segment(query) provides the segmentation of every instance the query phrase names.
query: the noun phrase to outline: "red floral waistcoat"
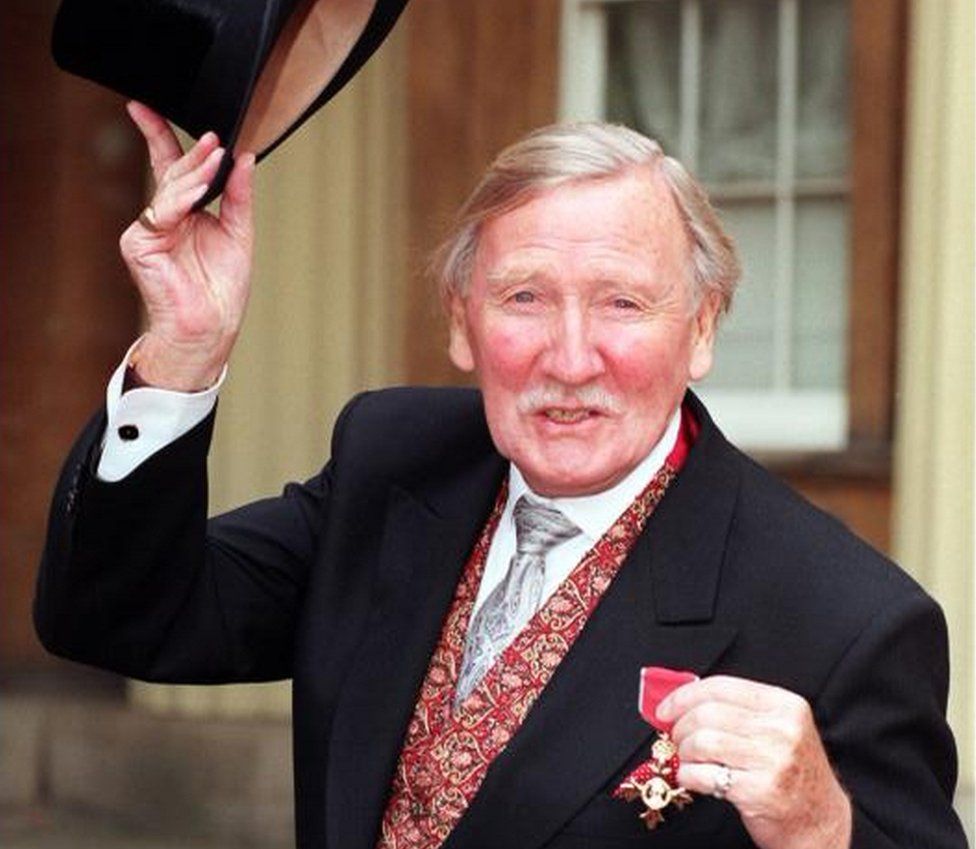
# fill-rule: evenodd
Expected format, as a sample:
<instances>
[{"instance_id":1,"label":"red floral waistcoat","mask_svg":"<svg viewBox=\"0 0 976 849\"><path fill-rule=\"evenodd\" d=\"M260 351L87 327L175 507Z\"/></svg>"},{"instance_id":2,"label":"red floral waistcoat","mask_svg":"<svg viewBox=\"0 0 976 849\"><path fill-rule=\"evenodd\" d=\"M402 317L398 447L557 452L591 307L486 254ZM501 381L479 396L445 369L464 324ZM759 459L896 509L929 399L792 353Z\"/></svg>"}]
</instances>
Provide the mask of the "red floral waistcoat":
<instances>
[{"instance_id":1,"label":"red floral waistcoat","mask_svg":"<svg viewBox=\"0 0 976 849\"><path fill-rule=\"evenodd\" d=\"M683 407L681 431L674 449L654 478L582 560L496 660L456 713L453 709L454 692L462 660L468 625L493 535L507 499L507 485L503 485L490 516L477 541L465 567L428 668L402 748L376 849L434 849L444 842L474 797L492 760L503 751L594 610L668 486L684 462L697 431L697 423Z\"/></svg>"}]
</instances>

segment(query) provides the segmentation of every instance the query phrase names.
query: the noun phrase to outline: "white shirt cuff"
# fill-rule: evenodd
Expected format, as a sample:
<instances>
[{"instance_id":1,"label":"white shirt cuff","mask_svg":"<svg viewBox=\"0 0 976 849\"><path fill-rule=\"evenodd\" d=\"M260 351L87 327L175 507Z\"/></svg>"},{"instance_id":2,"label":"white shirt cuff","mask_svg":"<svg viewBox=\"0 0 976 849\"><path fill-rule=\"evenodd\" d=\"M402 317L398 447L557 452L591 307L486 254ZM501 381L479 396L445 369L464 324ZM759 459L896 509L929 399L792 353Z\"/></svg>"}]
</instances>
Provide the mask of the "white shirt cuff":
<instances>
[{"instance_id":1,"label":"white shirt cuff","mask_svg":"<svg viewBox=\"0 0 976 849\"><path fill-rule=\"evenodd\" d=\"M109 381L106 396L107 417L108 421L96 474L102 481L113 482L123 479L152 455L188 432L205 418L213 409L227 372L226 365L214 386L201 392L187 393L151 387L133 388L123 394L122 390L126 367L137 341L129 350Z\"/></svg>"}]
</instances>

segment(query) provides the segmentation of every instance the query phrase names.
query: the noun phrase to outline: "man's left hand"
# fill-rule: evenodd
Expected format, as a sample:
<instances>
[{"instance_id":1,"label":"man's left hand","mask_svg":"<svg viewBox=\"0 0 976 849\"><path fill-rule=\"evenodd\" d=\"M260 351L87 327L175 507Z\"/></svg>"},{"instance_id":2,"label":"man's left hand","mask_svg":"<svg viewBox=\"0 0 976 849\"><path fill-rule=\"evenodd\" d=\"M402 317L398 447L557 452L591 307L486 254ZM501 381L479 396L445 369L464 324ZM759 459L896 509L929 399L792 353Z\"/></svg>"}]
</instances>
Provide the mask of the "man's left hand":
<instances>
[{"instance_id":1,"label":"man's left hand","mask_svg":"<svg viewBox=\"0 0 976 849\"><path fill-rule=\"evenodd\" d=\"M712 676L677 688L657 709L658 718L673 723L672 736L678 748L681 765L677 777L680 784L691 791L720 796L735 805L752 839L763 849L846 849L850 846L852 814L850 801L836 778L814 722L810 706L802 697L782 688L730 676Z\"/></svg>"}]
</instances>

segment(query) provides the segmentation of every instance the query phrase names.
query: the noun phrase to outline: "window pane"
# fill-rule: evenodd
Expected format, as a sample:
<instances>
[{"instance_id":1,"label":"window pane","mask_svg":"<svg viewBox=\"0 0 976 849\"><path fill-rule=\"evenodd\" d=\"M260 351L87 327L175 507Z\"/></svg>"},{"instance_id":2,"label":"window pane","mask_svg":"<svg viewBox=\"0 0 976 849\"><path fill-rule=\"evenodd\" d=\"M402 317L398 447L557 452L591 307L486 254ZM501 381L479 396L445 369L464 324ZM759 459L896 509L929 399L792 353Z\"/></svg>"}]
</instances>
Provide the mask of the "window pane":
<instances>
[{"instance_id":1,"label":"window pane","mask_svg":"<svg viewBox=\"0 0 976 849\"><path fill-rule=\"evenodd\" d=\"M848 170L849 148L849 0L802 0L800 7L800 50L797 155L797 173L800 178L846 176Z\"/></svg>"},{"instance_id":2,"label":"window pane","mask_svg":"<svg viewBox=\"0 0 976 849\"><path fill-rule=\"evenodd\" d=\"M775 0L723 0L702 4L702 38L700 164L702 177L709 181L728 181L738 179L772 178L776 165L777 48L778 4Z\"/></svg>"},{"instance_id":3,"label":"window pane","mask_svg":"<svg viewBox=\"0 0 976 849\"><path fill-rule=\"evenodd\" d=\"M793 383L799 389L839 389L845 386L848 256L848 204L842 199L811 199L798 201L796 212L795 280L793 298Z\"/></svg>"},{"instance_id":4,"label":"window pane","mask_svg":"<svg viewBox=\"0 0 976 849\"><path fill-rule=\"evenodd\" d=\"M744 269L744 275L731 312L720 327L713 370L706 383L710 387L751 389L772 388L774 378L773 348L775 259L775 209L771 202L725 203L720 210L723 223L738 245Z\"/></svg>"},{"instance_id":5,"label":"window pane","mask_svg":"<svg viewBox=\"0 0 976 849\"><path fill-rule=\"evenodd\" d=\"M608 68L606 110L608 120L625 124L660 142L667 152L674 153L679 149L679 83L680 13L679 0L644 0L640 2L611 4L606 7Z\"/></svg>"}]
</instances>

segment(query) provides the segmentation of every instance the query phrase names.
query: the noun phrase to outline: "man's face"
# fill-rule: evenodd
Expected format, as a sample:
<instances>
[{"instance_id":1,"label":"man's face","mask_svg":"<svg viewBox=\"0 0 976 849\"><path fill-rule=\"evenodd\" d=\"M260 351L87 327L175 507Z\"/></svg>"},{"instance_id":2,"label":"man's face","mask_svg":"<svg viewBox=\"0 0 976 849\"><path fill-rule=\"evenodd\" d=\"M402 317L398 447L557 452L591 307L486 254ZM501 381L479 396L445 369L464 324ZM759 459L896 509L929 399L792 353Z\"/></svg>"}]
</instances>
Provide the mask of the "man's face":
<instances>
[{"instance_id":1,"label":"man's face","mask_svg":"<svg viewBox=\"0 0 976 849\"><path fill-rule=\"evenodd\" d=\"M482 226L468 293L452 299L450 356L457 367L476 373L483 395L489 428L498 451L517 465L534 491L551 496L572 496L599 492L617 483L643 459L660 438L689 381L702 378L710 369L716 310L715 300L705 299L696 313L692 296L689 243L672 197L662 179L649 169L635 168L617 177L573 183L557 188Z\"/></svg>"}]
</instances>

